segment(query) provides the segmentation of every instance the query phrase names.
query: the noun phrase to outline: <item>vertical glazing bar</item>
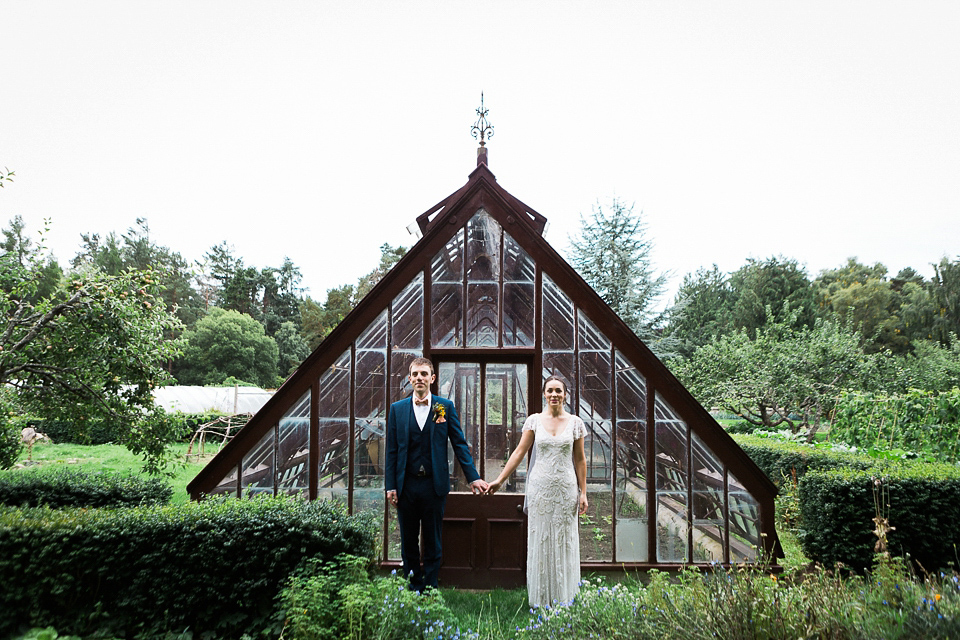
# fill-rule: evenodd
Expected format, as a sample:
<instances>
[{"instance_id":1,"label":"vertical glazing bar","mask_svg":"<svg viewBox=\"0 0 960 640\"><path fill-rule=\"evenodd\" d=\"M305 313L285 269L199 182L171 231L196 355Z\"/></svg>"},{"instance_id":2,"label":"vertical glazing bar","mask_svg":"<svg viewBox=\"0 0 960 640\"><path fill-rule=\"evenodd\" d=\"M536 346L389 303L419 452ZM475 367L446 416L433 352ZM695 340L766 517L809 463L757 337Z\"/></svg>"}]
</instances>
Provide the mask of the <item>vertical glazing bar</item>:
<instances>
[{"instance_id":1,"label":"vertical glazing bar","mask_svg":"<svg viewBox=\"0 0 960 640\"><path fill-rule=\"evenodd\" d=\"M278 495L279 485L279 445L280 437L279 422L273 426L274 435L272 447L272 452L273 456L272 463L273 470L272 477L272 491L274 496Z\"/></svg>"},{"instance_id":2,"label":"vertical glazing bar","mask_svg":"<svg viewBox=\"0 0 960 640\"><path fill-rule=\"evenodd\" d=\"M432 342L432 270L429 264L424 267L424 279L422 320L423 324L423 346L422 353L423 357L430 358ZM388 342L388 351L390 346ZM387 370L392 372L392 369Z\"/></svg>"},{"instance_id":3,"label":"vertical glazing bar","mask_svg":"<svg viewBox=\"0 0 960 640\"><path fill-rule=\"evenodd\" d=\"M657 390L651 379L646 377L646 418L647 422L646 431L646 449L645 456L646 460L648 519L648 562L655 562L657 558L657 522L659 515L659 506L657 501L656 492L658 479L655 454L656 434L655 409L655 401Z\"/></svg>"},{"instance_id":4,"label":"vertical glazing bar","mask_svg":"<svg viewBox=\"0 0 960 640\"><path fill-rule=\"evenodd\" d=\"M612 534L611 539L614 560L616 563L617 537L617 506L618 460L617 395L617 362L615 345L611 342L610 356L611 360L611 379L610 383L611 395L611 495L612 502L611 525Z\"/></svg>"},{"instance_id":5,"label":"vertical glazing bar","mask_svg":"<svg viewBox=\"0 0 960 640\"><path fill-rule=\"evenodd\" d=\"M692 563L694 561L693 548L693 487L695 470L693 461L694 461L692 441L692 430L689 424L684 421L685 430L687 475L686 481L687 483L686 491L687 495L686 516L687 540L687 560Z\"/></svg>"},{"instance_id":6,"label":"vertical glazing bar","mask_svg":"<svg viewBox=\"0 0 960 640\"><path fill-rule=\"evenodd\" d=\"M319 461L320 457L319 444L319 408L320 386L320 376L313 380L311 387L310 414L309 441L309 449L308 462L309 466L308 477L308 494L310 500L316 500L318 496L319 470Z\"/></svg>"},{"instance_id":7,"label":"vertical glazing bar","mask_svg":"<svg viewBox=\"0 0 960 640\"><path fill-rule=\"evenodd\" d=\"M480 468L478 471L481 478L485 478L485 460L486 456L485 449L485 436L487 421L487 403L486 386L487 370L488 364L480 363L478 367L480 376L479 393L479 407L478 440L476 452L479 458Z\"/></svg>"},{"instance_id":8,"label":"vertical glazing bar","mask_svg":"<svg viewBox=\"0 0 960 640\"><path fill-rule=\"evenodd\" d=\"M499 236L498 261L499 259L498 280L498 295L497 293L498 307L497 346L502 349L504 345L503 335L504 333L504 282L505 260L505 248L504 231L501 226ZM514 332L516 331L516 327L514 323ZM514 344L517 343L514 336Z\"/></svg>"},{"instance_id":9,"label":"vertical glazing bar","mask_svg":"<svg viewBox=\"0 0 960 640\"><path fill-rule=\"evenodd\" d=\"M729 475L729 469L723 464L723 485L724 507L723 515L724 521L723 556L723 562L729 564L731 560L730 555L730 528L729 524L730 514L729 485L728 481Z\"/></svg>"},{"instance_id":10,"label":"vertical glazing bar","mask_svg":"<svg viewBox=\"0 0 960 640\"><path fill-rule=\"evenodd\" d=\"M535 268L535 285L534 298L535 302L534 341L535 352L532 372L528 372L527 415L531 413L533 408L531 404L539 398L538 393L543 370L543 358L542 317L545 306L542 300L542 271L538 261Z\"/></svg>"},{"instance_id":11,"label":"vertical glazing bar","mask_svg":"<svg viewBox=\"0 0 960 640\"><path fill-rule=\"evenodd\" d=\"M353 498L355 463L356 413L355 407L357 366L356 359L356 341L350 347L349 397L348 450L348 484L347 488L348 498L348 513L353 515Z\"/></svg>"}]
</instances>

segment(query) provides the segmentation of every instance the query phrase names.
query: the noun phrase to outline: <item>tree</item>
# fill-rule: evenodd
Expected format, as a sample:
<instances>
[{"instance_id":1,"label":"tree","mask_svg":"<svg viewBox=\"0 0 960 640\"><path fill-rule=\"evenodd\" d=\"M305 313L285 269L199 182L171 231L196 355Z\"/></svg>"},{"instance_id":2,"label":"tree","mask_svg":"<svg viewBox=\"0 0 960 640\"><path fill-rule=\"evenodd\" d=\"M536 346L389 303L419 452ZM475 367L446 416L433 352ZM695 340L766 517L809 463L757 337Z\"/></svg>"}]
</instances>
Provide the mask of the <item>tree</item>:
<instances>
[{"instance_id":1,"label":"tree","mask_svg":"<svg viewBox=\"0 0 960 640\"><path fill-rule=\"evenodd\" d=\"M786 308L791 310L790 314L797 327L812 325L814 316L812 290L805 270L794 259L786 259L781 256L759 261L750 258L745 265L731 275L730 282L734 302L732 312L735 327L745 329L752 338L755 331L770 320L783 321ZM769 318L767 314L772 311L775 317Z\"/></svg>"},{"instance_id":2,"label":"tree","mask_svg":"<svg viewBox=\"0 0 960 640\"><path fill-rule=\"evenodd\" d=\"M666 274L655 275L651 258L652 242L646 238L646 227L641 214L633 214L634 205L627 206L615 197L605 211L599 204L595 205L589 218L580 217L580 233L570 237L570 262L584 279L624 321L640 337L651 343L655 340L654 329L656 318L652 308L658 297L663 293L667 279Z\"/></svg>"},{"instance_id":3,"label":"tree","mask_svg":"<svg viewBox=\"0 0 960 640\"><path fill-rule=\"evenodd\" d=\"M283 323L274 337L278 350L278 369L281 376L289 376L311 352L307 343L294 323L289 321Z\"/></svg>"},{"instance_id":4,"label":"tree","mask_svg":"<svg viewBox=\"0 0 960 640\"><path fill-rule=\"evenodd\" d=\"M696 351L692 359L677 364L676 373L698 399L709 406L720 406L739 415L752 424L770 429L785 426L795 432L803 427L812 426L811 435L828 411L838 392L846 388L872 388L878 381L878 359L861 351L859 333L839 323L817 319L812 327L799 325L796 312L785 309L779 314L773 314L769 308L765 314L768 319L752 339L746 327L720 337Z\"/></svg>"},{"instance_id":5,"label":"tree","mask_svg":"<svg viewBox=\"0 0 960 640\"><path fill-rule=\"evenodd\" d=\"M714 264L711 269L700 268L695 273L685 275L676 295L673 307L668 310L668 322L663 333L676 339L678 352L687 359L700 347L732 330L732 293L727 276Z\"/></svg>"},{"instance_id":6,"label":"tree","mask_svg":"<svg viewBox=\"0 0 960 640\"><path fill-rule=\"evenodd\" d=\"M164 337L180 329L180 322L162 305L162 274L156 270L126 271L114 276L92 268L77 269L59 281L52 291L47 291L50 259L42 245L33 248L13 227L8 238L21 238L12 249L6 243L0 259L0 319L0 384L16 390L19 404L40 416L72 423L81 437L92 421L108 420L129 426L121 431L121 444L144 457L146 471L159 473L165 461L166 445L172 437L172 424L154 403L151 390L168 380L162 364L179 353L179 342Z\"/></svg>"},{"instance_id":7,"label":"tree","mask_svg":"<svg viewBox=\"0 0 960 640\"><path fill-rule=\"evenodd\" d=\"M195 327L184 334L186 342L182 358L175 367L176 378L183 384L218 385L230 376L266 387L274 386L277 376L278 350L276 341L265 333L263 326L252 317L234 310L227 310L215 307L204 317L197 321Z\"/></svg>"},{"instance_id":8,"label":"tree","mask_svg":"<svg viewBox=\"0 0 960 640\"><path fill-rule=\"evenodd\" d=\"M951 261L944 256L939 263L934 265L935 274L931 282L931 294L935 312L932 334L943 346L949 346L953 336L960 335L960 259Z\"/></svg>"}]
</instances>

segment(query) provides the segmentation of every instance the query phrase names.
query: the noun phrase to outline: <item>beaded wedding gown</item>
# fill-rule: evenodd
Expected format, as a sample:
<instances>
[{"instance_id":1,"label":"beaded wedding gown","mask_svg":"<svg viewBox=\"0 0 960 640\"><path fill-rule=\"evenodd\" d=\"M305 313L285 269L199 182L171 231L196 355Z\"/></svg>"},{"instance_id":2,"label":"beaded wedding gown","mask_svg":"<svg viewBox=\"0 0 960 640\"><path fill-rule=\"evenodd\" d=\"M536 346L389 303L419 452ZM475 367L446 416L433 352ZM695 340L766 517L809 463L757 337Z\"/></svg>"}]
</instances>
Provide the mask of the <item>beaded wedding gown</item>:
<instances>
[{"instance_id":1,"label":"beaded wedding gown","mask_svg":"<svg viewBox=\"0 0 960 640\"><path fill-rule=\"evenodd\" d=\"M579 537L578 530L578 486L573 461L573 442L584 436L587 428L579 417L571 416L563 430L553 437L545 431L540 421L540 413L527 417L523 430L533 430L535 435L533 464L528 473L526 490L528 522L527 561L527 577L528 599L532 607L569 603L578 592L580 577Z\"/></svg>"}]
</instances>

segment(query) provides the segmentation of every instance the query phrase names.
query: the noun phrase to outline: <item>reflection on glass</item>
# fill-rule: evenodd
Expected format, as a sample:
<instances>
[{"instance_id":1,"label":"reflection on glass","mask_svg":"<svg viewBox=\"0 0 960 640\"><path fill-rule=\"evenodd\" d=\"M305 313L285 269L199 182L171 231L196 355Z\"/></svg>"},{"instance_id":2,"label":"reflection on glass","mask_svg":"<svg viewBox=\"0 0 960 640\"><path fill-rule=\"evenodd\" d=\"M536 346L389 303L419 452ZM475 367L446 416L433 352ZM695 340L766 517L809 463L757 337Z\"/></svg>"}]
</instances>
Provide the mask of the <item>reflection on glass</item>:
<instances>
[{"instance_id":1,"label":"reflection on glass","mask_svg":"<svg viewBox=\"0 0 960 640\"><path fill-rule=\"evenodd\" d=\"M249 452L243 459L243 471L241 479L241 489L243 497L251 497L261 493L274 494L275 446L276 442L275 435L275 428L271 428Z\"/></svg>"},{"instance_id":2,"label":"reflection on glass","mask_svg":"<svg viewBox=\"0 0 960 640\"><path fill-rule=\"evenodd\" d=\"M575 347L574 340L574 306L572 300L544 273L542 279L542 314L542 342L544 351L573 351Z\"/></svg>"},{"instance_id":3,"label":"reflection on glass","mask_svg":"<svg viewBox=\"0 0 960 640\"><path fill-rule=\"evenodd\" d=\"M526 283L533 284L535 279L536 267L535 261L524 251L508 233L504 233L504 282Z\"/></svg>"},{"instance_id":4,"label":"reflection on glass","mask_svg":"<svg viewBox=\"0 0 960 640\"><path fill-rule=\"evenodd\" d=\"M387 313L385 309L377 319L373 321L357 339L355 343L357 349L384 349L386 346Z\"/></svg>"},{"instance_id":5,"label":"reflection on glass","mask_svg":"<svg viewBox=\"0 0 960 640\"><path fill-rule=\"evenodd\" d=\"M476 363L461 363L442 362L437 369L437 376L439 395L453 401L458 413L462 429L472 456L476 454L480 438L481 411L480 400L480 365ZM448 442L448 462L450 470L451 491L470 491L469 486L459 463L455 458L452 448Z\"/></svg>"},{"instance_id":6,"label":"reflection on glass","mask_svg":"<svg viewBox=\"0 0 960 640\"><path fill-rule=\"evenodd\" d=\"M466 274L468 282L498 282L500 277L500 250L501 230L500 226L487 212L480 210L467 222L467 259Z\"/></svg>"},{"instance_id":7,"label":"reflection on glass","mask_svg":"<svg viewBox=\"0 0 960 640\"><path fill-rule=\"evenodd\" d=\"M463 284L434 283L432 289L433 293L431 314L432 330L432 347L457 347L462 346L463 292Z\"/></svg>"},{"instance_id":8,"label":"reflection on glass","mask_svg":"<svg viewBox=\"0 0 960 640\"><path fill-rule=\"evenodd\" d=\"M535 321L535 312L534 303L535 293L533 284L504 283L503 292L503 347L532 347L535 343L534 331Z\"/></svg>"},{"instance_id":9,"label":"reflection on glass","mask_svg":"<svg viewBox=\"0 0 960 640\"><path fill-rule=\"evenodd\" d=\"M209 495L228 495L233 494L233 497L236 497L237 491L238 467L233 467L214 489L209 492Z\"/></svg>"},{"instance_id":10,"label":"reflection on glass","mask_svg":"<svg viewBox=\"0 0 960 640\"><path fill-rule=\"evenodd\" d=\"M759 503L733 475L728 472L728 478L730 549L730 562L748 562L757 560L760 540Z\"/></svg>"},{"instance_id":11,"label":"reflection on glass","mask_svg":"<svg viewBox=\"0 0 960 640\"><path fill-rule=\"evenodd\" d=\"M594 352L581 350L579 359L580 363L579 400L579 415L585 421L612 420L611 367L611 359L610 352Z\"/></svg>"},{"instance_id":12,"label":"reflection on glass","mask_svg":"<svg viewBox=\"0 0 960 640\"><path fill-rule=\"evenodd\" d=\"M662 562L687 562L688 542L687 497L686 493L674 492L657 492L657 561Z\"/></svg>"},{"instance_id":13,"label":"reflection on glass","mask_svg":"<svg viewBox=\"0 0 960 640\"><path fill-rule=\"evenodd\" d=\"M468 296L467 317L467 347L498 347L498 340L499 307L498 290L498 285L494 283L472 284L467 285Z\"/></svg>"},{"instance_id":14,"label":"reflection on glass","mask_svg":"<svg viewBox=\"0 0 960 640\"><path fill-rule=\"evenodd\" d=\"M423 276L421 272L392 302L392 340L393 348L398 349L423 350Z\"/></svg>"},{"instance_id":15,"label":"reflection on glass","mask_svg":"<svg viewBox=\"0 0 960 640\"><path fill-rule=\"evenodd\" d=\"M309 483L309 434L311 393L309 389L287 411L279 423L278 467L277 480L278 492L308 497Z\"/></svg>"},{"instance_id":16,"label":"reflection on glass","mask_svg":"<svg viewBox=\"0 0 960 640\"><path fill-rule=\"evenodd\" d=\"M319 449L317 453L318 481L318 499L338 499L346 502L347 498L349 459L350 418L349 405L351 373L350 362L350 350L344 352L334 365L324 372L319 381L320 395L318 402Z\"/></svg>"},{"instance_id":17,"label":"reflection on glass","mask_svg":"<svg viewBox=\"0 0 960 640\"><path fill-rule=\"evenodd\" d=\"M579 331L578 338L578 346L581 351L597 351L610 352L611 346L610 341L582 311L578 311L577 315Z\"/></svg>"},{"instance_id":18,"label":"reflection on glass","mask_svg":"<svg viewBox=\"0 0 960 640\"><path fill-rule=\"evenodd\" d=\"M409 382L409 368L410 364L415 358L420 357L421 353L417 351L412 352L395 350L392 354L390 382L390 391L389 404L398 401L408 396L412 393L412 388Z\"/></svg>"},{"instance_id":19,"label":"reflection on glass","mask_svg":"<svg viewBox=\"0 0 960 640\"><path fill-rule=\"evenodd\" d=\"M441 283L462 283L463 277L463 252L464 232L461 228L438 254L433 259L431 265L431 279L434 284Z\"/></svg>"},{"instance_id":20,"label":"reflection on glass","mask_svg":"<svg viewBox=\"0 0 960 640\"><path fill-rule=\"evenodd\" d=\"M618 420L635 420L646 421L646 381L636 368L617 350L615 365L617 380L617 414Z\"/></svg>"},{"instance_id":21,"label":"reflection on glass","mask_svg":"<svg viewBox=\"0 0 960 640\"><path fill-rule=\"evenodd\" d=\"M519 443L523 425L527 415L527 366L523 364L486 364L485 369L486 411L485 416L484 464L483 477L489 482L497 478L513 450ZM523 493L525 489L526 465L522 463L500 491L506 493Z\"/></svg>"}]
</instances>

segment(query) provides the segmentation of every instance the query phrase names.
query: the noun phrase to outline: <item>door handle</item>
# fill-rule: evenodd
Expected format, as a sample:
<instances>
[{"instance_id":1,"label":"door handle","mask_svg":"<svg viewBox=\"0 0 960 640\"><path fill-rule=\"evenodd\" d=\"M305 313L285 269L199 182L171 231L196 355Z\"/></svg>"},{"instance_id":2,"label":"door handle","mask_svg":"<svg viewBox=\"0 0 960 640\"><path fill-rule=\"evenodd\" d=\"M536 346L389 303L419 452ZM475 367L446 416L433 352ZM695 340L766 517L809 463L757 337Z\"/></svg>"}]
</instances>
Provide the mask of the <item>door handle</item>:
<instances>
[{"instance_id":1,"label":"door handle","mask_svg":"<svg viewBox=\"0 0 960 640\"><path fill-rule=\"evenodd\" d=\"M517 512L521 514L523 513L523 506L521 505L517 505L516 508Z\"/></svg>"}]
</instances>

